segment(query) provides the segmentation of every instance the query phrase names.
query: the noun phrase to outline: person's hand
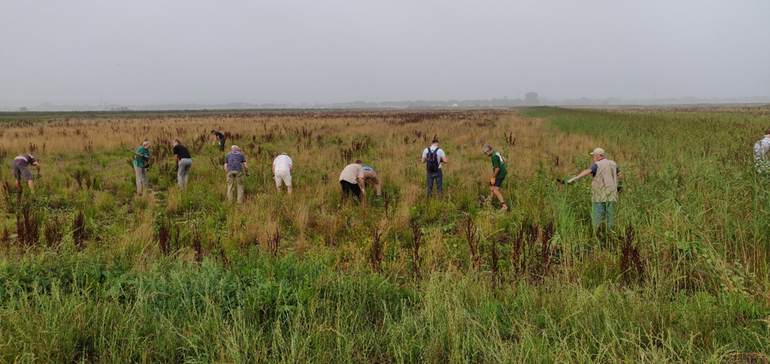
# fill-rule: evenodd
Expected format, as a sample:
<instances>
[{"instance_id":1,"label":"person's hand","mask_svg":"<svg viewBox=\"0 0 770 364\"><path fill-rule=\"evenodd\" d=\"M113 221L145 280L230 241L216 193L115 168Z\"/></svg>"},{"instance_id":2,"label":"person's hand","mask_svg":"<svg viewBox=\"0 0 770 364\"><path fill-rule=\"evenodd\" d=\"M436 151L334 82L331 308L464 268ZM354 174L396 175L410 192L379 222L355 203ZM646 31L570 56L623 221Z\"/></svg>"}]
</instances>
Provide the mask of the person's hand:
<instances>
[{"instance_id":1,"label":"person's hand","mask_svg":"<svg viewBox=\"0 0 770 364\"><path fill-rule=\"evenodd\" d=\"M245 172L245 174L247 177L250 176L249 172Z\"/></svg>"},{"instance_id":2,"label":"person's hand","mask_svg":"<svg viewBox=\"0 0 770 364\"><path fill-rule=\"evenodd\" d=\"M566 184L570 185L579 178L577 178L577 177L573 177L567 181Z\"/></svg>"},{"instance_id":3,"label":"person's hand","mask_svg":"<svg viewBox=\"0 0 770 364\"><path fill-rule=\"evenodd\" d=\"M492 178L491 178L490 182L490 186L494 186L495 184L496 179L494 177Z\"/></svg>"},{"instance_id":4,"label":"person's hand","mask_svg":"<svg viewBox=\"0 0 770 364\"><path fill-rule=\"evenodd\" d=\"M361 191L362 194L365 194L365 189L362 188Z\"/></svg>"},{"instance_id":5,"label":"person's hand","mask_svg":"<svg viewBox=\"0 0 770 364\"><path fill-rule=\"evenodd\" d=\"M142 157L143 160L147 161L149 158L148 156L144 155Z\"/></svg>"}]
</instances>

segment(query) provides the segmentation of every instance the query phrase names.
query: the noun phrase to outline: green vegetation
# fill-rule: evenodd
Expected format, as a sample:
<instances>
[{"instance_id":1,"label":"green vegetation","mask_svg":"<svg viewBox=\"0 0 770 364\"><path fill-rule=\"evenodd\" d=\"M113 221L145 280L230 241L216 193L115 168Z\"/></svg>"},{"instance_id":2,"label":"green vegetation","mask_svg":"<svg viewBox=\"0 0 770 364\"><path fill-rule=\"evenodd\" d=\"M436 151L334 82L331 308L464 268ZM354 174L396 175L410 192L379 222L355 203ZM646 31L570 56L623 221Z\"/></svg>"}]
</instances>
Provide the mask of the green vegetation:
<instances>
[{"instance_id":1,"label":"green vegetation","mask_svg":"<svg viewBox=\"0 0 770 364\"><path fill-rule=\"evenodd\" d=\"M0 171L3 187L0 233L0 361L9 362L591 362L767 362L770 358L770 257L767 180L754 171L750 148L767 126L768 109L622 110L609 111L533 108L519 111L321 112L111 117L105 120L52 118L43 124L3 126L1 156L6 163L35 143L45 176L36 180L37 194L17 196L9 167ZM618 204L616 230L597 233L590 228L588 181L570 187L556 183L590 166L588 151L602 146L623 171L625 188ZM205 138L211 128L231 132L230 140L246 152L253 176L246 178L246 204L225 203L224 174L219 165L222 155ZM337 176L346 163L359 157L376 170L384 184L384 196L341 207ZM445 199L424 198L425 171L418 156L436 134L450 161L445 171ZM482 204L479 195L489 195L490 160L480 152L487 143L507 157L510 172L501 189L513 211L505 214ZM135 197L130 153L147 135L153 143L150 184L156 193ZM177 191L169 140L179 137L192 150L194 163L187 191ZM294 195L277 195L270 173L271 159L284 150L294 159Z\"/></svg>"}]
</instances>

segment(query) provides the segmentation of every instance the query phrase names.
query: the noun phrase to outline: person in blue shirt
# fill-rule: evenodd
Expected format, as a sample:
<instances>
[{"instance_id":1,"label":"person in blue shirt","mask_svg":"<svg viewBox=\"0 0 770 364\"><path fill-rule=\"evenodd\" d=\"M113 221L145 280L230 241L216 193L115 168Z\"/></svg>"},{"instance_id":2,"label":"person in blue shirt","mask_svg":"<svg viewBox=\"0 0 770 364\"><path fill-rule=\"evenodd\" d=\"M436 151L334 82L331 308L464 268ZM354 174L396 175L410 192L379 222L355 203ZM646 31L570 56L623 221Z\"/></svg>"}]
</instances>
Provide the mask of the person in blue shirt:
<instances>
[{"instance_id":1,"label":"person in blue shirt","mask_svg":"<svg viewBox=\"0 0 770 364\"><path fill-rule=\"evenodd\" d=\"M240 151L239 146L233 145L230 152L225 156L224 168L227 175L227 195L228 201L232 201L232 192L233 184L237 182L237 203L240 204L243 202L244 187L243 189L243 174L249 175L247 162L245 156Z\"/></svg>"},{"instance_id":2,"label":"person in blue shirt","mask_svg":"<svg viewBox=\"0 0 770 364\"><path fill-rule=\"evenodd\" d=\"M372 181L372 182L376 188L376 192L377 196L381 196L382 195L381 188L381 184L376 172L370 167L368 166L364 166L363 169L365 185L367 181Z\"/></svg>"}]
</instances>

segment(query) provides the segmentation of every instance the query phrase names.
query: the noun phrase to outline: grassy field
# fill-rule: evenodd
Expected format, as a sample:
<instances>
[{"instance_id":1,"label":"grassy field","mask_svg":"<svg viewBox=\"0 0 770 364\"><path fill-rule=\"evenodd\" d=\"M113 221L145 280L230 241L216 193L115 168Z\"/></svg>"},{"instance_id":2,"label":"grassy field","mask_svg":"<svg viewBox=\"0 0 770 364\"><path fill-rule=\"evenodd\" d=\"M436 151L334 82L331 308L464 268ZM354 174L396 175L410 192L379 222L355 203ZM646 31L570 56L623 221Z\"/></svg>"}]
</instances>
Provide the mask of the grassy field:
<instances>
[{"instance_id":1,"label":"grassy field","mask_svg":"<svg viewBox=\"0 0 770 364\"><path fill-rule=\"evenodd\" d=\"M379 362L384 363L549 362L770 362L770 178L755 173L750 148L770 123L770 108L748 108L602 110L537 108L518 110L348 111L95 114L11 114L0 116L2 208L0 231L0 362ZM598 234L590 227L590 181L568 186L558 183L589 167L593 148L603 147L624 173L624 190L616 207L616 229ZM211 142L210 129L225 131L247 156L252 176L245 178L247 200L241 205L227 203L223 155ZM340 206L339 172L358 157L376 170L384 185L382 198L367 187L367 201ZM444 168L444 198L425 198L425 166L419 163L421 152L436 136L451 162ZM487 143L507 157L509 174L501 189L512 211L506 213L482 204L480 196L489 195L490 159L480 152ZM17 195L10 164L15 154L31 153L44 165L34 194ZM149 183L153 193L136 197L131 153L145 140L153 142ZM277 194L270 176L272 159L284 151L294 160L294 195ZM170 142L178 137L192 152L193 164L187 191L177 190Z\"/></svg>"}]
</instances>

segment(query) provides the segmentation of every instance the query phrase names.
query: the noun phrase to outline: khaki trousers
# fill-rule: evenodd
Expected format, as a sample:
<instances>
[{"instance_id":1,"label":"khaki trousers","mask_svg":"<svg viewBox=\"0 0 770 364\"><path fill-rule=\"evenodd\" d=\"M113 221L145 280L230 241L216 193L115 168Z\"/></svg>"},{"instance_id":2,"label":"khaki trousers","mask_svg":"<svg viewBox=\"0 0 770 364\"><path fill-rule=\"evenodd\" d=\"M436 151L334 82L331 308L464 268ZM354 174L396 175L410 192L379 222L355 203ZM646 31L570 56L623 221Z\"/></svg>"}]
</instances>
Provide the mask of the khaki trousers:
<instances>
[{"instance_id":1,"label":"khaki trousers","mask_svg":"<svg viewBox=\"0 0 770 364\"><path fill-rule=\"evenodd\" d=\"M243 186L243 173L236 171L231 171L227 173L227 195L228 201L232 201L232 191L233 183L237 181L237 203L240 204L243 202L243 195L244 191Z\"/></svg>"}]
</instances>

